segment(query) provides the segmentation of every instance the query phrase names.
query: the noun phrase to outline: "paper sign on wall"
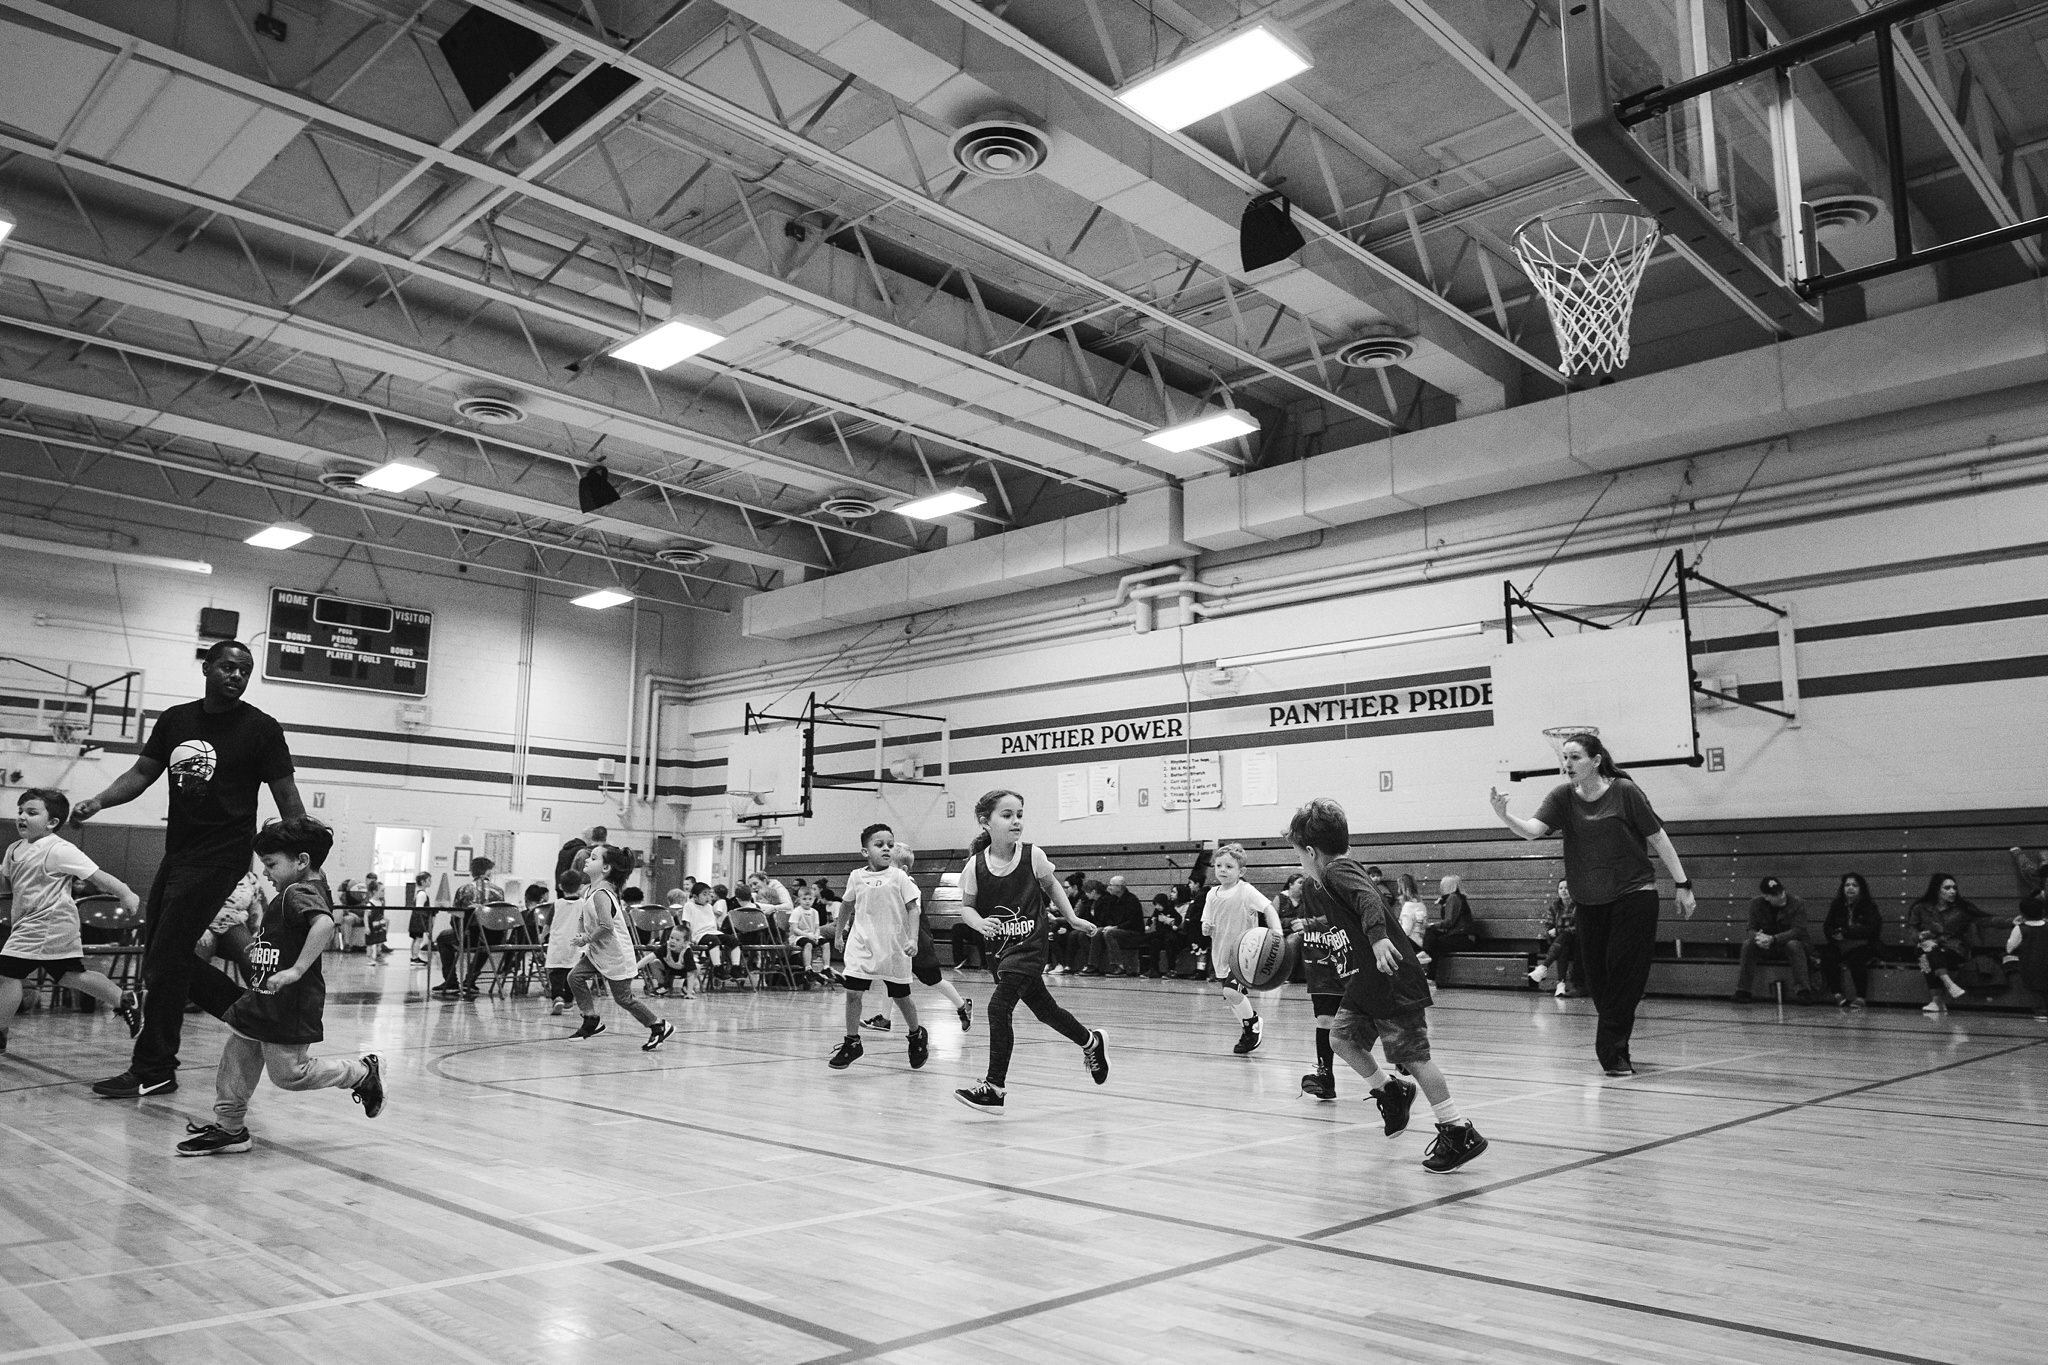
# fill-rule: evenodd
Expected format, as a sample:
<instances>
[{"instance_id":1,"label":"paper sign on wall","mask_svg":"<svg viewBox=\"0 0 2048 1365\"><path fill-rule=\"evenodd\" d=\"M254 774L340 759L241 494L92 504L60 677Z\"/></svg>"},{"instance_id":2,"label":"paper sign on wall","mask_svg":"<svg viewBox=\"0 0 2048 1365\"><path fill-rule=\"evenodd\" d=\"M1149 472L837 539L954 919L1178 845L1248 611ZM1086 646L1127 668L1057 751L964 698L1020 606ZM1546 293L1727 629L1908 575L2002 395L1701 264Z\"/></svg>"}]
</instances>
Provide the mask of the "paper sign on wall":
<instances>
[{"instance_id":1,"label":"paper sign on wall","mask_svg":"<svg viewBox=\"0 0 2048 1365\"><path fill-rule=\"evenodd\" d=\"M1166 809L1216 809L1224 805L1221 758L1217 753L1166 756L1164 760L1165 772L1162 807Z\"/></svg>"},{"instance_id":2,"label":"paper sign on wall","mask_svg":"<svg viewBox=\"0 0 2048 1365\"><path fill-rule=\"evenodd\" d=\"M1268 748L1243 751L1241 763L1241 804L1246 806L1263 805L1277 805L1278 799L1277 750Z\"/></svg>"},{"instance_id":3,"label":"paper sign on wall","mask_svg":"<svg viewBox=\"0 0 2048 1365\"><path fill-rule=\"evenodd\" d=\"M1115 763L1099 763L1090 765L1088 772L1088 802L1090 815L1117 814L1119 810L1119 765Z\"/></svg>"},{"instance_id":4,"label":"paper sign on wall","mask_svg":"<svg viewBox=\"0 0 2048 1365\"><path fill-rule=\"evenodd\" d=\"M1082 818L1088 815L1087 784L1085 771L1079 768L1061 769L1058 775L1057 792L1058 819L1064 821Z\"/></svg>"}]
</instances>

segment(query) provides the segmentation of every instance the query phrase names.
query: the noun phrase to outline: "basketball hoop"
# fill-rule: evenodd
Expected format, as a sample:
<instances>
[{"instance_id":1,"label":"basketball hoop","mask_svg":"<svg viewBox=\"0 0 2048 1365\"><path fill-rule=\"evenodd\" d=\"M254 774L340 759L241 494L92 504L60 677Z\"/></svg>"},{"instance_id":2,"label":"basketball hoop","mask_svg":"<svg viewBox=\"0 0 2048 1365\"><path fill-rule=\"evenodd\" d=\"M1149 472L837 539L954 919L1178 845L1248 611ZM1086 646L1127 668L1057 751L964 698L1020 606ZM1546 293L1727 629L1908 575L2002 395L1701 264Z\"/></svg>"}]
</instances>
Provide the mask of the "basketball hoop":
<instances>
[{"instance_id":1,"label":"basketball hoop","mask_svg":"<svg viewBox=\"0 0 2048 1365\"><path fill-rule=\"evenodd\" d=\"M756 811L763 803L762 799L766 793L747 790L734 790L727 793L729 803L734 819L740 821L757 818Z\"/></svg>"},{"instance_id":2,"label":"basketball hoop","mask_svg":"<svg viewBox=\"0 0 2048 1365\"><path fill-rule=\"evenodd\" d=\"M1579 202L1546 210L1518 226L1511 235L1518 259L1548 306L1565 373L1608 373L1626 366L1630 355L1629 325L1636 294L1662 230L1657 219L1634 201L1606 199Z\"/></svg>"},{"instance_id":3,"label":"basketball hoop","mask_svg":"<svg viewBox=\"0 0 2048 1365\"><path fill-rule=\"evenodd\" d=\"M1598 727L1590 725L1566 725L1546 728L1541 732L1549 742L1559 762L1560 771L1563 771L1563 746L1567 740L1580 735L1589 735L1597 737L1600 733Z\"/></svg>"},{"instance_id":4,"label":"basketball hoop","mask_svg":"<svg viewBox=\"0 0 2048 1365\"><path fill-rule=\"evenodd\" d=\"M48 722L48 727L54 741L59 744L69 746L79 742L79 737L86 728L84 722L71 719L54 719Z\"/></svg>"}]
</instances>

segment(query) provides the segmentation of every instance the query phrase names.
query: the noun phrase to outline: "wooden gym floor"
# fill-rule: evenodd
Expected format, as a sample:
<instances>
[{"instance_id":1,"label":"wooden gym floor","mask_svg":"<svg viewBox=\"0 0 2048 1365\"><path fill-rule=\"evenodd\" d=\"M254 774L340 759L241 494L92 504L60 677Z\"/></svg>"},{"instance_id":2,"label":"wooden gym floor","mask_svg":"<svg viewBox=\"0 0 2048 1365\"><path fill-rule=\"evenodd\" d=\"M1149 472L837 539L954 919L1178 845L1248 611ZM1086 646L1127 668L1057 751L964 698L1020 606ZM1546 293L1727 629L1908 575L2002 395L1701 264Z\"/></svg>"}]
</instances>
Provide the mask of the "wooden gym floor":
<instances>
[{"instance_id":1,"label":"wooden gym floor","mask_svg":"<svg viewBox=\"0 0 2048 1365\"><path fill-rule=\"evenodd\" d=\"M424 971L331 958L327 1053L374 1049L388 1065L390 1107L371 1122L340 1092L256 1094L251 1154L181 1161L170 1154L187 1118L208 1118L219 1025L192 1019L180 1092L156 1102L96 1101L81 1083L121 1069L126 1041L113 1018L39 1014L16 1020L0 1085L0 1361L808 1362L1265 1361L2020 1362L2040 1359L2042 1231L2048 1216L2048 1029L2023 1016L1949 1016L1650 1000L1634 1046L1645 1072L1612 1082L1591 1068L1589 1005L1535 994L1449 990L1432 1015L1439 1057L1492 1150L1448 1178L1421 1171L1428 1110L1392 1142L1348 1075L1334 1105L1297 1097L1313 1027L1298 991L1270 1010L1264 1049L1240 1060L1225 1005L1192 984L1055 979L1057 997L1111 1039L1111 1082L1091 1086L1075 1049L1020 1013L1009 1113L988 1119L949 1098L985 1060L982 1021L964 1039L944 1003L921 989L935 1054L920 1074L906 1068L901 1022L844 1075L823 1065L839 1031L839 996L732 993L661 1005L681 1031L662 1053L642 1055L635 1027L577 1044L536 999L423 1003Z\"/></svg>"}]
</instances>

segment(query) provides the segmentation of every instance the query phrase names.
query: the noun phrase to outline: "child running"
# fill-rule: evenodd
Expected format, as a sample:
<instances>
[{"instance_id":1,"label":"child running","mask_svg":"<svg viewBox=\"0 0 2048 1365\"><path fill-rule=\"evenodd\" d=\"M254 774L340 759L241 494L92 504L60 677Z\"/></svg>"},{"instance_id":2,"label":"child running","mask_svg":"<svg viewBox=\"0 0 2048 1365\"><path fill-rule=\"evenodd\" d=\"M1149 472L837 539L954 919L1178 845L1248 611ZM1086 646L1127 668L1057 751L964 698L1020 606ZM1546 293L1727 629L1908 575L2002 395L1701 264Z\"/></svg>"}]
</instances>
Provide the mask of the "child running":
<instances>
[{"instance_id":1,"label":"child running","mask_svg":"<svg viewBox=\"0 0 2048 1365\"><path fill-rule=\"evenodd\" d=\"M1332 799L1318 798L1301 807L1290 821L1287 836L1309 881L1304 907L1342 933L1343 943L1330 945L1345 990L1331 1027L1331 1045L1365 1079L1383 1118L1386 1135L1393 1137L1405 1130L1417 1087L1381 1071L1370 1050L1377 1037L1390 1062L1404 1066L1432 1104L1438 1133L1425 1152L1424 1170L1448 1174L1482 1154L1489 1144L1459 1112L1443 1074L1431 1058L1426 1017L1431 995L1413 946L1388 917L1386 905L1361 865L1349 856L1350 834L1345 810Z\"/></svg>"},{"instance_id":2,"label":"child running","mask_svg":"<svg viewBox=\"0 0 2048 1365\"><path fill-rule=\"evenodd\" d=\"M607 1024L596 1014L595 984L603 980L616 1003L650 1031L640 1050L653 1052L674 1036L675 1027L636 998L632 984L638 973L620 891L632 868L632 854L623 848L601 843L589 849L582 868L590 890L578 905L578 923L572 942L580 955L567 980L583 1022L570 1038L582 1040L607 1032ZM558 916L568 907L558 906Z\"/></svg>"},{"instance_id":3,"label":"child running","mask_svg":"<svg viewBox=\"0 0 2048 1365\"><path fill-rule=\"evenodd\" d=\"M1104 1084L1109 1074L1104 1033L1085 1028L1055 1001L1044 983L1051 908L1055 908L1076 933L1093 938L1099 928L1076 913L1043 850L1022 842L1024 803L1020 793L999 789L984 794L976 803L974 814L981 827L961 874L962 920L984 938L997 985L986 1011L990 1041L987 1075L980 1084L954 1091L957 1100L981 1112L995 1114L1004 1111L1007 1072L1014 1046L1011 1015L1020 1000L1041 1021L1081 1047L1085 1065L1095 1084Z\"/></svg>"},{"instance_id":4,"label":"child running","mask_svg":"<svg viewBox=\"0 0 2048 1365\"><path fill-rule=\"evenodd\" d=\"M866 863L848 876L846 898L848 907L842 981L845 988L845 1037L828 1062L833 1070L845 1070L865 1053L859 1034L861 1004L872 981L879 979L906 1021L909 1062L913 1069L923 1068L929 1056L929 1037L910 998L911 962L917 945L920 893L915 883L894 861L894 832L888 825L877 823L864 828L861 837ZM877 1015L880 1029L888 1029L887 1016Z\"/></svg>"},{"instance_id":5,"label":"child running","mask_svg":"<svg viewBox=\"0 0 2048 1365\"><path fill-rule=\"evenodd\" d=\"M1242 845L1234 842L1221 845L1215 851L1211 862L1218 882L1204 903L1202 926L1211 943L1213 973L1235 1018L1243 1025L1233 1052L1245 1056L1259 1048L1262 1039L1263 1021L1251 999L1251 987L1239 979L1237 958L1239 943L1246 933L1261 923L1277 934L1283 933L1281 920L1272 903L1243 877L1248 858Z\"/></svg>"},{"instance_id":6,"label":"child running","mask_svg":"<svg viewBox=\"0 0 2048 1365\"><path fill-rule=\"evenodd\" d=\"M1301 1092L1327 1102L1337 1097L1331 1031L1341 1004L1344 986L1337 967L1340 948L1348 950L1348 938L1323 915L1306 914L1287 920L1290 933L1300 933L1300 953L1315 1023L1315 1070L1301 1078ZM1306 881L1296 874L1289 885L1296 908L1305 910Z\"/></svg>"},{"instance_id":7,"label":"child running","mask_svg":"<svg viewBox=\"0 0 2048 1365\"><path fill-rule=\"evenodd\" d=\"M559 1016L574 1002L569 983L569 976L580 954L574 940L579 928L585 882L581 872L573 867L562 871L556 878L556 898L549 926L544 961L551 1015Z\"/></svg>"},{"instance_id":8,"label":"child running","mask_svg":"<svg viewBox=\"0 0 2048 1365\"><path fill-rule=\"evenodd\" d=\"M7 1050L7 1031L21 1005L24 981L40 969L61 988L80 991L115 1009L128 1026L131 1039L140 1031L141 1015L132 992L125 992L103 973L86 970L78 909L71 893L74 878L116 897L131 915L139 908L139 898L127 885L99 867L77 847L54 833L70 816L70 802L62 792L48 788L28 788L18 796L16 826L19 837L0 858L0 891L13 891L13 927L0 949L0 1053Z\"/></svg>"},{"instance_id":9,"label":"child running","mask_svg":"<svg viewBox=\"0 0 2048 1365\"><path fill-rule=\"evenodd\" d=\"M917 917L917 938L910 971L917 982L938 991L952 1005L964 1033L972 1029L972 1002L964 998L952 983L944 979L937 957L934 939L921 913ZM916 860L914 851L906 844L896 843L891 856L895 865L908 876L912 873ZM886 1032L891 1028L887 1015L878 1013L861 1021L863 1027Z\"/></svg>"},{"instance_id":10,"label":"child running","mask_svg":"<svg viewBox=\"0 0 2048 1365\"><path fill-rule=\"evenodd\" d=\"M330 893L321 868L334 843L330 827L307 816L298 816L266 825L255 836L254 849L278 894L264 911L259 933L246 950L250 986L222 1017L230 1030L216 1071L215 1123L186 1125L191 1136L176 1146L178 1156L191 1157L247 1152L253 1144L245 1119L255 1087L266 1070L275 1086L287 1090L342 1088L374 1119L386 1100L378 1056L369 1053L354 1061L310 1058L308 1048L323 1039L324 983L321 958L337 932Z\"/></svg>"}]
</instances>

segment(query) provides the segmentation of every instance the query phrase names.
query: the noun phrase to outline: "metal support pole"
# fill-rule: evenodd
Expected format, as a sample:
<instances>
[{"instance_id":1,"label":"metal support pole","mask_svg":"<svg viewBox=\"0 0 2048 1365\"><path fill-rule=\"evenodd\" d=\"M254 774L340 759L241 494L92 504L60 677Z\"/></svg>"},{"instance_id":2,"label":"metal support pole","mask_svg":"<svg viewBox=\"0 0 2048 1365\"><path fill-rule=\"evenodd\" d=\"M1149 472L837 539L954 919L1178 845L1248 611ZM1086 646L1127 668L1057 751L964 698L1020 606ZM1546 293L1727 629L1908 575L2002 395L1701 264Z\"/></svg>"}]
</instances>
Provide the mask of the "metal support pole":
<instances>
[{"instance_id":1,"label":"metal support pole","mask_svg":"<svg viewBox=\"0 0 2048 1365\"><path fill-rule=\"evenodd\" d=\"M1905 160L1898 93L1896 62L1892 27L1888 25L1877 31L1877 67L1887 162L1890 208L1892 214L1895 256L1903 260L1913 253Z\"/></svg>"}]
</instances>

